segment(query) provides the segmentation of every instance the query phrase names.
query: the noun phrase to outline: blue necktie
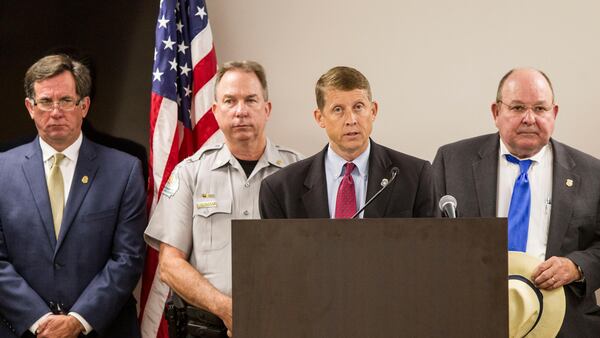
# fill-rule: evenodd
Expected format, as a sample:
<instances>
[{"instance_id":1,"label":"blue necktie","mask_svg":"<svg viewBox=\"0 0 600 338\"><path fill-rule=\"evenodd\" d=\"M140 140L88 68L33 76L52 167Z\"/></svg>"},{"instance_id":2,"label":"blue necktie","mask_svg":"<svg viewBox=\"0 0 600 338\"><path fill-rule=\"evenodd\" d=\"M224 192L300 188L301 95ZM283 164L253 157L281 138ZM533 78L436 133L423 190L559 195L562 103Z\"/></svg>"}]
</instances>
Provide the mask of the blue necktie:
<instances>
[{"instance_id":1,"label":"blue necktie","mask_svg":"<svg viewBox=\"0 0 600 338\"><path fill-rule=\"evenodd\" d=\"M519 160L513 156L507 154L506 158L509 162L520 165L520 173L515 182L512 194L508 215L508 250L525 252L527 243L531 200L530 187L527 172L533 160Z\"/></svg>"}]
</instances>

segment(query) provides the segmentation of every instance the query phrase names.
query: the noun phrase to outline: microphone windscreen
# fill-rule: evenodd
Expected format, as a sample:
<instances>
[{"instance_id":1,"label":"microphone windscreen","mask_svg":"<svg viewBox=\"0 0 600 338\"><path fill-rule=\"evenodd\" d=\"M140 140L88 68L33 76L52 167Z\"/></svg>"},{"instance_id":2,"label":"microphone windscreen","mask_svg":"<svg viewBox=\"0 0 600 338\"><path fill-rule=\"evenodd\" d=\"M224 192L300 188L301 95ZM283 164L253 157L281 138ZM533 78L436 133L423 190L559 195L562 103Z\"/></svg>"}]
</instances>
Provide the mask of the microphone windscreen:
<instances>
[{"instance_id":1,"label":"microphone windscreen","mask_svg":"<svg viewBox=\"0 0 600 338\"><path fill-rule=\"evenodd\" d=\"M438 205L441 211L444 211L444 206L449 203L451 203L455 209L457 206L457 202L456 198L451 195L444 195L444 196L440 198L439 203L439 205Z\"/></svg>"}]
</instances>

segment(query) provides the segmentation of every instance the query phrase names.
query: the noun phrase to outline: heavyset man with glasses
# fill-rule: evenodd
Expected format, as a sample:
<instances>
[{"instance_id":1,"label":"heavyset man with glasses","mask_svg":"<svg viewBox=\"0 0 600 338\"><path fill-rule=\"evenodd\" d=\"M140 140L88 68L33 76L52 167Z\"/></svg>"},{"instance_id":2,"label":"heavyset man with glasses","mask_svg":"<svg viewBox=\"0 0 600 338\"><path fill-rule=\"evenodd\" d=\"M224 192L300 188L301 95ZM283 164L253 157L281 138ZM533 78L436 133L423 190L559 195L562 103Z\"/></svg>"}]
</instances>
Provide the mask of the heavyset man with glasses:
<instances>
[{"instance_id":1,"label":"heavyset man with glasses","mask_svg":"<svg viewBox=\"0 0 600 338\"><path fill-rule=\"evenodd\" d=\"M500 81L495 102L491 106L492 115L499 132L456 142L440 148L433 163L438 195L450 194L456 197L460 216L468 217L508 217L508 250L523 251L544 261L531 276L538 288L551 289L565 286L567 313L558 337L597 337L600 333L600 309L596 304L595 290L600 287L600 161L551 138L558 110L551 82L543 72L533 69L512 69Z\"/></svg>"},{"instance_id":2,"label":"heavyset man with glasses","mask_svg":"<svg viewBox=\"0 0 600 338\"><path fill-rule=\"evenodd\" d=\"M82 333L90 337L139 337L135 302L132 293L142 271L144 252L143 231L146 224L145 187L140 160L126 154L91 142L81 132L82 121L89 109L91 80L87 67L63 55L53 55L42 58L30 67L25 76L26 106L39 134L31 143L0 154L0 298L0 337L76 337Z\"/></svg>"}]
</instances>

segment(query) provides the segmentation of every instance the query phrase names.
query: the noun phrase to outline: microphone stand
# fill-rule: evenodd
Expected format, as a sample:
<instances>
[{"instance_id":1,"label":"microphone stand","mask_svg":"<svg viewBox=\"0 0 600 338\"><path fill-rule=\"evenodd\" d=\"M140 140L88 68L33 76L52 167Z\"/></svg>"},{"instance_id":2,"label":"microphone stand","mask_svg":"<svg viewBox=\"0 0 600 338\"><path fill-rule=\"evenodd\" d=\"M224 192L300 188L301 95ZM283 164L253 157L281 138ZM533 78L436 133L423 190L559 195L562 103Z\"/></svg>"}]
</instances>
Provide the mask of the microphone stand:
<instances>
[{"instance_id":1,"label":"microphone stand","mask_svg":"<svg viewBox=\"0 0 600 338\"><path fill-rule=\"evenodd\" d=\"M357 218L357 217L360 213L364 211L364 209L374 201L386 188L392 184L396 177L399 171L400 170L396 167L391 168L391 177L388 182L369 199L362 208L361 208L350 218L352 219Z\"/></svg>"}]
</instances>

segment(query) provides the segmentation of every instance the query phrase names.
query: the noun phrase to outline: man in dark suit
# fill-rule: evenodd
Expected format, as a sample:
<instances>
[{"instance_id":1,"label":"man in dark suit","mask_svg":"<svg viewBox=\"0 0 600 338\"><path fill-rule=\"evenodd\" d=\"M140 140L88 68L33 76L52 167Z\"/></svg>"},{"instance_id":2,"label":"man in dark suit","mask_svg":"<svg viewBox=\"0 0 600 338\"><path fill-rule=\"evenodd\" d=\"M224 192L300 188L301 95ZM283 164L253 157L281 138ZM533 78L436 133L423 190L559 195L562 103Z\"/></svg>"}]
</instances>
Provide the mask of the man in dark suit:
<instances>
[{"instance_id":1,"label":"man in dark suit","mask_svg":"<svg viewBox=\"0 0 600 338\"><path fill-rule=\"evenodd\" d=\"M91 80L86 67L64 55L52 55L43 58L30 67L25 76L26 106L37 128L38 136L32 142L0 154L0 279L0 337L76 337L84 333L87 337L139 337L135 302L132 293L141 273L145 247L142 234L146 224L145 189L140 161L131 156L91 142L81 132L81 124L89 109Z\"/></svg>"},{"instance_id":2,"label":"man in dark suit","mask_svg":"<svg viewBox=\"0 0 600 338\"><path fill-rule=\"evenodd\" d=\"M378 105L372 99L370 85L365 76L357 70L349 67L334 67L320 77L316 85L317 108L314 112L314 117L318 125L326 130L330 142L321 152L287 167L263 180L260 191L260 210L262 218L349 218L361 208L382 186L390 182L392 168L397 168L397 176L392 184L359 216L368 218L387 217L426 217L432 215L434 208L434 198L431 168L428 162L390 149L373 142L370 138L373 123L377 115Z\"/></svg>"},{"instance_id":3,"label":"man in dark suit","mask_svg":"<svg viewBox=\"0 0 600 338\"><path fill-rule=\"evenodd\" d=\"M595 291L600 285L600 161L551 138L558 110L550 80L543 72L533 69L514 69L507 73L500 82L495 102L491 105L492 115L499 132L461 141L440 147L433 164L437 192L441 195L448 194L456 196L460 217L508 217L509 250L525 252L542 260L531 278L540 289L552 289L564 286L567 300L567 311L559 337L598 337L600 333L600 309L596 304Z\"/></svg>"}]
</instances>

